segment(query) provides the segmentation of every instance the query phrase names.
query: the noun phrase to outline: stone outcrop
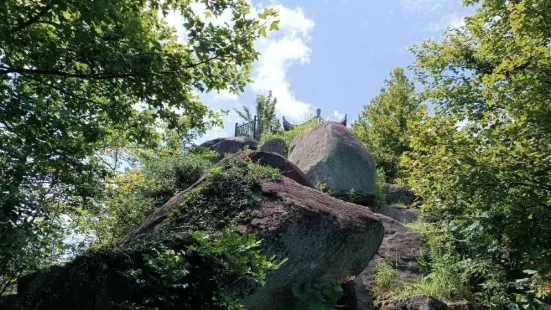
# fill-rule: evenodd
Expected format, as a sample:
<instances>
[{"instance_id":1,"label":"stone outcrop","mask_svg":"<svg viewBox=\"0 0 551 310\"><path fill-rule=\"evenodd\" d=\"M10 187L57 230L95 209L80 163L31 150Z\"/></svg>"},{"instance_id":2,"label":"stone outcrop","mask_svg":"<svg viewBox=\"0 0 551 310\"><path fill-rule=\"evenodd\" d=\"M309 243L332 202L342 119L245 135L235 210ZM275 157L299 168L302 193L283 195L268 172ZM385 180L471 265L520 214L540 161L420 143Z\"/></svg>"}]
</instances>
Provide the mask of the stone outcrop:
<instances>
[{"instance_id":1,"label":"stone outcrop","mask_svg":"<svg viewBox=\"0 0 551 310\"><path fill-rule=\"evenodd\" d=\"M220 160L224 157L226 153L234 154L244 149L257 150L257 142L249 137L229 137L225 138L219 138L207 141L198 146L216 151L219 155L213 160L216 162Z\"/></svg>"},{"instance_id":2,"label":"stone outcrop","mask_svg":"<svg viewBox=\"0 0 551 310\"><path fill-rule=\"evenodd\" d=\"M276 138L265 141L260 148L260 151L267 152L275 153L280 155L287 156L287 152L285 142L283 139L279 138Z\"/></svg>"},{"instance_id":3,"label":"stone outcrop","mask_svg":"<svg viewBox=\"0 0 551 310\"><path fill-rule=\"evenodd\" d=\"M375 188L376 165L372 156L352 133L344 126L335 122L324 122L314 128L308 130L294 139L289 148L289 160L298 166L305 173L312 184L317 187L325 182L334 195L347 195L352 188L358 195L372 200Z\"/></svg>"},{"instance_id":4,"label":"stone outcrop","mask_svg":"<svg viewBox=\"0 0 551 310\"><path fill-rule=\"evenodd\" d=\"M252 183L246 168L253 162L285 168L281 155L259 152L246 152L235 156L246 160L228 159L220 162L214 170L219 174L212 179L209 174L202 177L193 185L167 202L122 241L117 248L90 252L77 258L67 265L53 268L29 277L19 289L19 301L26 305L20 309L90 309L97 310L110 309L111 305L124 303L130 298L137 300L144 294L150 294L149 290L141 290L121 272L143 267L143 254L151 245L144 248L137 246L146 242L162 242L163 246L178 250L185 249L195 241L184 235L181 227L191 227L198 230L222 229L235 226L240 233L253 233L262 240L261 247L263 255L289 259L279 269L270 274L263 287L256 288L246 295L246 309L257 310L283 309L295 301L291 289L293 284L322 280L342 280L361 273L380 246L384 233L383 225L369 209L336 199L284 176L279 181L264 178ZM213 299L213 272L203 258L192 253L185 256L190 263L189 277L193 277L193 286L187 291L190 309L203 309L201 303ZM164 236L178 236L165 242ZM230 184L220 184L226 179ZM266 154L276 156L268 159ZM223 171L229 171L226 176Z\"/></svg>"}]
</instances>

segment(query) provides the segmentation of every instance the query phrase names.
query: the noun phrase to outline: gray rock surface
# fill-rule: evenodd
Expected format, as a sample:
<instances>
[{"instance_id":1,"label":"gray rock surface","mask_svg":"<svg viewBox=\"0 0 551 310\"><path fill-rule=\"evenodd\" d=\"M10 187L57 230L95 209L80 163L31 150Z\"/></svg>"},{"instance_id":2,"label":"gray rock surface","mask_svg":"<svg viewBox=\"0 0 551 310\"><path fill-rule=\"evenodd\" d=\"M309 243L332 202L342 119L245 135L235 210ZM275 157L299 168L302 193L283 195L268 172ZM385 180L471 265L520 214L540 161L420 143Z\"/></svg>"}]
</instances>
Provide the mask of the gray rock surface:
<instances>
[{"instance_id":1,"label":"gray rock surface","mask_svg":"<svg viewBox=\"0 0 551 310\"><path fill-rule=\"evenodd\" d=\"M264 142L260 148L260 151L266 152L270 152L285 156L287 156L287 152L284 139L279 138L274 138L276 139L271 139Z\"/></svg>"},{"instance_id":2,"label":"gray rock surface","mask_svg":"<svg viewBox=\"0 0 551 310\"><path fill-rule=\"evenodd\" d=\"M249 137L228 137L226 138L219 138L207 141L201 144L199 147L204 147L215 151L220 155L214 159L216 162L224 158L225 154L228 153L233 154L247 148L251 150L257 150L257 142Z\"/></svg>"},{"instance_id":3,"label":"gray rock surface","mask_svg":"<svg viewBox=\"0 0 551 310\"><path fill-rule=\"evenodd\" d=\"M445 303L430 296L426 295L418 295L405 298L390 301L390 302L381 305L379 309L382 310L451 310Z\"/></svg>"},{"instance_id":4,"label":"gray rock surface","mask_svg":"<svg viewBox=\"0 0 551 310\"><path fill-rule=\"evenodd\" d=\"M412 191L406 185L400 184L385 184L386 198L388 204L402 204L407 206L412 205L415 200L415 197Z\"/></svg>"},{"instance_id":5,"label":"gray rock surface","mask_svg":"<svg viewBox=\"0 0 551 310\"><path fill-rule=\"evenodd\" d=\"M317 187L321 184L326 183L335 195L345 195L353 188L359 196L373 197L375 186L376 165L372 156L352 133L344 126L335 122L324 122L296 137L292 142L289 149L289 160L297 165L307 176L312 184Z\"/></svg>"},{"instance_id":6,"label":"gray rock surface","mask_svg":"<svg viewBox=\"0 0 551 310\"><path fill-rule=\"evenodd\" d=\"M418 220L417 214L411 211L406 208L391 207L387 206L375 205L370 205L369 208L375 213L381 214L391 218L403 224L412 223Z\"/></svg>"},{"instance_id":7,"label":"gray rock surface","mask_svg":"<svg viewBox=\"0 0 551 310\"><path fill-rule=\"evenodd\" d=\"M384 215L375 213L375 217L384 224L385 236L381 245L375 256L370 262L365 270L354 279L355 297L356 304L354 309L361 310L373 309L374 305L374 298L372 289L374 277L374 268L379 264L385 264L389 265L396 270L396 286L400 285L404 283L415 283L419 281L423 274L422 270L417 260L417 256L421 254L426 255L428 250L424 242L421 234L409 230L397 221Z\"/></svg>"}]
</instances>

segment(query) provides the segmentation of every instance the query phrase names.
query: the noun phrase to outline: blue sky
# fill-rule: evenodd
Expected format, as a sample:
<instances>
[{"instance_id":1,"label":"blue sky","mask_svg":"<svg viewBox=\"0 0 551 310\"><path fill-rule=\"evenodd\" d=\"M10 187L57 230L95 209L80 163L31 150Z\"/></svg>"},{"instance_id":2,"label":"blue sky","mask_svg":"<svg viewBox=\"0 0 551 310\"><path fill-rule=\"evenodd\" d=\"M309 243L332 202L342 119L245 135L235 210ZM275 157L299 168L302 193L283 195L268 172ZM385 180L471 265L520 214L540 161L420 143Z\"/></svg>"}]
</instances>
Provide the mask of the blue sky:
<instances>
[{"instance_id":1,"label":"blue sky","mask_svg":"<svg viewBox=\"0 0 551 310\"><path fill-rule=\"evenodd\" d=\"M397 66L405 67L414 61L407 48L428 38L439 40L446 27L456 27L461 25L464 16L473 13L473 8L462 7L461 0L286 0L263 2L252 0L253 7L259 10L263 7L274 7L280 14L280 30L268 34L267 38L260 39L256 44L261 56L254 65L253 78L255 82L248 86L243 94L235 95L226 93L201 95L201 100L214 109L231 109L252 104L257 94L264 94L270 89L278 99L277 113L293 120L303 119L308 112L318 108L322 109L322 116L327 119L340 120L344 114L348 114L349 123L356 118L364 105L368 104L370 99L378 93L390 71ZM225 128L214 128L197 141L200 142L218 137L232 136L235 122L239 120L234 112L225 117Z\"/></svg>"}]
</instances>

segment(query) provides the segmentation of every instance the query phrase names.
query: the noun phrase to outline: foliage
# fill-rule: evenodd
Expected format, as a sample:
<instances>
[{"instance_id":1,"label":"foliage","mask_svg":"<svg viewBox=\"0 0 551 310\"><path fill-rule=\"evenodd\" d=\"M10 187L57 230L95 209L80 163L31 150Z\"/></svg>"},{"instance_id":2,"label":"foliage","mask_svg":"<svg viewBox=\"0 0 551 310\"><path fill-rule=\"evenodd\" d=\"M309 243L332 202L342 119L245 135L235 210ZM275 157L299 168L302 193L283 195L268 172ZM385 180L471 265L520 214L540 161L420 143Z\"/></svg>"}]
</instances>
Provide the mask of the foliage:
<instances>
[{"instance_id":1,"label":"foliage","mask_svg":"<svg viewBox=\"0 0 551 310\"><path fill-rule=\"evenodd\" d=\"M184 190L197 181L202 174L206 173L212 165L211 159L217 154L202 150L198 152L192 151L178 152L171 154L161 150L161 156L143 156L139 167L125 171L124 173L111 179L112 187L103 204L96 212L87 212L80 217L79 230L86 234L92 234L94 245L101 245L114 244L140 224L153 212L177 193Z\"/></svg>"},{"instance_id":2,"label":"foliage","mask_svg":"<svg viewBox=\"0 0 551 310\"><path fill-rule=\"evenodd\" d=\"M311 283L309 282L298 284L294 283L292 288L293 296L297 299L298 303L295 305L295 309L301 309L305 308L311 310L320 310L331 309L337 302L343 294L343 290L341 284L337 281L316 281Z\"/></svg>"},{"instance_id":3,"label":"foliage","mask_svg":"<svg viewBox=\"0 0 551 310\"><path fill-rule=\"evenodd\" d=\"M0 295L15 293L17 281L28 272L33 272L57 262L62 259L64 255L71 251L71 245L65 242L66 235L63 232L64 225L59 217L49 218L47 214L45 217L35 219L33 234L31 236L23 235L11 236L20 239L29 240L23 248L13 250L13 252L4 251L0 251L0 262L3 262L0 271Z\"/></svg>"},{"instance_id":4,"label":"foliage","mask_svg":"<svg viewBox=\"0 0 551 310\"><path fill-rule=\"evenodd\" d=\"M280 181L282 177L278 169L267 166L261 166L236 157L229 157L220 164L210 170L199 188L189 192L180 206L172 211L169 218L169 225L175 229L182 231L219 231L236 224L243 216L242 211L260 202L261 197L257 194L261 179L266 179L272 181Z\"/></svg>"},{"instance_id":5,"label":"foliage","mask_svg":"<svg viewBox=\"0 0 551 310\"><path fill-rule=\"evenodd\" d=\"M286 260L276 263L274 257L268 258L262 255L259 248L260 243L253 234L247 234L242 236L232 230L226 230L218 235L210 236L197 231L193 233L194 242L185 250L176 250L164 247L154 248L151 254L143 254L144 264L143 268L129 269L124 274L137 283L145 291L149 291L149 287L155 286L154 294L147 294L141 301L130 304L132 309L147 307L152 308L159 307L167 309L175 309L182 306L187 309L194 303L190 300L203 297L189 295L208 288L197 287L200 283L194 274L197 270L190 271L193 263L191 257L198 254L202 261L212 272L211 287L214 291L211 298L203 301L202 307L208 305L217 309L244 309L243 300L253 288L263 285L269 272L277 270ZM182 300L184 296L189 296L189 304Z\"/></svg>"},{"instance_id":6,"label":"foliage","mask_svg":"<svg viewBox=\"0 0 551 310\"><path fill-rule=\"evenodd\" d=\"M377 168L376 173L375 194L374 192L375 198L375 202L379 203L380 204L385 204L387 200L386 197L386 174L384 169L382 168Z\"/></svg>"},{"instance_id":7,"label":"foliage","mask_svg":"<svg viewBox=\"0 0 551 310\"><path fill-rule=\"evenodd\" d=\"M323 182L325 183L320 183L317 188L320 192L326 193L330 195L332 194L332 191L330 187L327 183Z\"/></svg>"},{"instance_id":8,"label":"foliage","mask_svg":"<svg viewBox=\"0 0 551 310\"><path fill-rule=\"evenodd\" d=\"M397 289L396 295L410 295L427 294L437 299L446 300L472 300L472 293L469 286L469 280L470 276L475 276L469 268L476 268L476 264L468 260L461 261L455 252L445 229L440 229L436 226L426 223L421 222L408 226L423 234L425 240L429 249L429 255L424 267L429 269L429 274L423 277L419 283L410 284L406 284L401 288Z\"/></svg>"},{"instance_id":9,"label":"foliage","mask_svg":"<svg viewBox=\"0 0 551 310\"><path fill-rule=\"evenodd\" d=\"M346 194L346 200L355 203L359 202L363 199L362 198L357 192L354 188L351 188Z\"/></svg>"},{"instance_id":10,"label":"foliage","mask_svg":"<svg viewBox=\"0 0 551 310\"><path fill-rule=\"evenodd\" d=\"M414 87L401 68L396 68L391 73L390 80L385 80L385 85L377 96L372 99L369 105L364 106L362 111L358 118L351 126L351 130L372 154L378 166L385 170L388 183L392 183L396 179L404 176L399 166L400 156L405 152L410 150L409 144L411 135L410 128L416 126L424 109L416 96Z\"/></svg>"},{"instance_id":11,"label":"foliage","mask_svg":"<svg viewBox=\"0 0 551 310\"><path fill-rule=\"evenodd\" d=\"M396 284L397 271L388 264L386 263L378 263L374 268L373 272L374 276L374 284L372 290L376 296L380 296L385 293L387 293L391 291L395 288Z\"/></svg>"},{"instance_id":12,"label":"foliage","mask_svg":"<svg viewBox=\"0 0 551 310\"><path fill-rule=\"evenodd\" d=\"M226 230L218 239L213 242L209 240L208 236L196 231L193 235L198 244L190 246L190 249L211 260L216 267L217 271L220 276L215 278L218 291L217 301L216 305L226 309L244 309L241 300L248 293L252 286L257 285L264 285L268 272L276 270L286 262L286 258L277 264L274 256L268 258L262 255L259 248L260 243L253 234L248 234L241 236L232 231Z\"/></svg>"},{"instance_id":13,"label":"foliage","mask_svg":"<svg viewBox=\"0 0 551 310\"><path fill-rule=\"evenodd\" d=\"M551 286L549 281L551 277L551 273L547 279L543 279L535 270L525 270L523 271L527 276L526 278L518 279L513 283L513 288L519 291L513 294L515 300L509 300L506 304L507 308L511 310L527 309L534 310L540 309L545 310L550 309L549 305L547 305L540 299L547 297L551 292Z\"/></svg>"},{"instance_id":14,"label":"foliage","mask_svg":"<svg viewBox=\"0 0 551 310\"><path fill-rule=\"evenodd\" d=\"M201 1L205 11L197 15L189 1L179 0L170 1L102 0L93 2L72 0L30 1L7 0L0 2L0 127L0 266L26 261L26 247L37 247L39 228L35 219L54 219L58 216L51 207L61 203L68 212L98 206L93 198L102 192L103 183L112 171L101 152L114 146L132 144L147 148L158 144L157 126L164 126L182 133L201 132L220 121L219 115L200 102L194 92L228 89L233 92L242 91L249 80L251 65L258 57L253 41L266 33L266 23L259 20L273 18L277 13L270 9L251 17L249 4L245 1ZM175 28L167 24L165 17L171 12L179 14L186 32L185 43L178 39ZM211 22L227 12L231 13L232 23L215 23ZM278 28L276 20L269 29ZM0 267L0 274L4 277L4 268Z\"/></svg>"},{"instance_id":15,"label":"foliage","mask_svg":"<svg viewBox=\"0 0 551 310\"><path fill-rule=\"evenodd\" d=\"M453 265L469 258L478 275L470 280L485 305L500 308L504 300L513 299L514 289L507 284L526 277L522 271L529 269L544 275L551 271L551 158L551 89L550 85L551 67L549 14L551 5L548 1L526 0L522 1L482 1L475 14L466 18L464 27L446 32L441 43L429 40L412 49L417 59L414 69L417 78L424 87L422 98L437 105L434 116L425 118L420 126L412 129L412 151L404 157L404 165L409 168L407 182L424 201L424 209L441 219L440 227L447 229L455 254ZM466 1L468 5L480 1ZM543 302L551 302L548 296Z\"/></svg>"},{"instance_id":16,"label":"foliage","mask_svg":"<svg viewBox=\"0 0 551 310\"><path fill-rule=\"evenodd\" d=\"M269 91L267 96L262 95L258 95L256 99L256 103L255 108L257 120L257 124L260 128L260 134L256 139L262 139L262 135L264 134L281 131L281 125L275 113L275 107L277 103L277 98L271 96L273 92ZM241 111L236 109L235 110L238 115L244 120L251 123L254 119L254 117L250 110L247 106L243 106Z\"/></svg>"}]
</instances>

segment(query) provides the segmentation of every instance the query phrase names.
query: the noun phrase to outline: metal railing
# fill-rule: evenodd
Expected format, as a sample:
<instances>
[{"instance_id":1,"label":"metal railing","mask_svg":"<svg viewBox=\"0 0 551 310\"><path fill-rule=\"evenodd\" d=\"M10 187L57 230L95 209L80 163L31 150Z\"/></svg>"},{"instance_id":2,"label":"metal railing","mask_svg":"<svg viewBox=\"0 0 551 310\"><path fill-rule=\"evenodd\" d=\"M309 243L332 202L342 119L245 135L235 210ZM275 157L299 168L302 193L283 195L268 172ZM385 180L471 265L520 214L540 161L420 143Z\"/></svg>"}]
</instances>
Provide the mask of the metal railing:
<instances>
[{"instance_id":1,"label":"metal railing","mask_svg":"<svg viewBox=\"0 0 551 310\"><path fill-rule=\"evenodd\" d=\"M244 137L249 137L253 139L255 139L259 138L262 133L262 127L261 123L259 119L258 120L256 115L255 114L253 121L252 121L239 125L239 123L235 123L235 137L246 136Z\"/></svg>"}]
</instances>

